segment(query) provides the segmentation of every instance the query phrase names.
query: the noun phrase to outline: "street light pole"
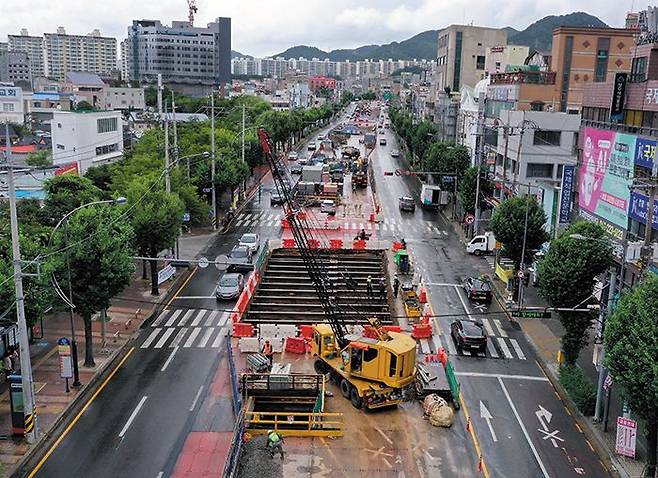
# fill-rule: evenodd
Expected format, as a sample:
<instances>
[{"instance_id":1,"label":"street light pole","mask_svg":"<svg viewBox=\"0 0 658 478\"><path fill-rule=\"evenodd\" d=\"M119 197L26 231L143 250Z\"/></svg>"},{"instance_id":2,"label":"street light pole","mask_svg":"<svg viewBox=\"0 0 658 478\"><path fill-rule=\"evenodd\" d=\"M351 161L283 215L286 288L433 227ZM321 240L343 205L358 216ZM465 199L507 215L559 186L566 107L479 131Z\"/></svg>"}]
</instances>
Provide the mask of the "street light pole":
<instances>
[{"instance_id":1,"label":"street light pole","mask_svg":"<svg viewBox=\"0 0 658 478\"><path fill-rule=\"evenodd\" d=\"M603 388L606 371L604 366L605 348L601 347L600 361L598 379L594 421L598 422L602 420ZM615 267L612 267L610 271L610 276L608 290L608 294L607 309L605 314L602 318L601 331L603 335L606 320L612 313L614 303L614 299L616 287L616 280L617 276Z\"/></svg>"},{"instance_id":2,"label":"street light pole","mask_svg":"<svg viewBox=\"0 0 658 478\"><path fill-rule=\"evenodd\" d=\"M65 218L64 225L64 240L65 258L67 270L68 292L69 310L71 333L71 349L73 365L74 380L72 386L77 387L82 386L79 377L78 352L74 324L74 313L73 306L72 283L71 276L70 259L68 245L68 217Z\"/></svg>"},{"instance_id":3,"label":"street light pole","mask_svg":"<svg viewBox=\"0 0 658 478\"><path fill-rule=\"evenodd\" d=\"M37 438L36 415L34 411L34 388L26 319L24 305L24 293L22 279L23 278L21 260L16 203L16 196L9 130L9 125L5 122L6 153L8 168L8 179L10 214L12 249L18 328L19 338L19 346L23 403L23 412L25 427L25 435L28 443L33 444Z\"/></svg>"},{"instance_id":4,"label":"street light pole","mask_svg":"<svg viewBox=\"0 0 658 478\"><path fill-rule=\"evenodd\" d=\"M213 229L216 230L218 225L217 212L216 190L215 179L216 154L215 139L215 116L214 93L214 87L211 90L211 180L212 202L213 225Z\"/></svg>"}]
</instances>

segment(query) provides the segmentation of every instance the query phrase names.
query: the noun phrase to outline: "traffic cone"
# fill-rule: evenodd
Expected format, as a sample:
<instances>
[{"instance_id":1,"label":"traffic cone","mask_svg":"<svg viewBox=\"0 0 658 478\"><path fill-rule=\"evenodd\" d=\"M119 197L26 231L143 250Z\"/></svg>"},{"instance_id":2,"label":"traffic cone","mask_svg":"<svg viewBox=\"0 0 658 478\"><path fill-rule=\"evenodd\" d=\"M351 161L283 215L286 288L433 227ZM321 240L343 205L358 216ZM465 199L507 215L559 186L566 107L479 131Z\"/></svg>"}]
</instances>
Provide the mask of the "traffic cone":
<instances>
[{"instance_id":1,"label":"traffic cone","mask_svg":"<svg viewBox=\"0 0 658 478\"><path fill-rule=\"evenodd\" d=\"M478 466L478 471L481 472L483 471L483 461L482 456L479 457Z\"/></svg>"},{"instance_id":2,"label":"traffic cone","mask_svg":"<svg viewBox=\"0 0 658 478\"><path fill-rule=\"evenodd\" d=\"M471 421L470 420L470 416L467 420L466 429L467 432L470 432L470 425Z\"/></svg>"},{"instance_id":3,"label":"traffic cone","mask_svg":"<svg viewBox=\"0 0 658 478\"><path fill-rule=\"evenodd\" d=\"M419 294L419 301L424 304L428 302L427 299L427 292L424 283L423 279L421 277L421 280L419 288L420 289Z\"/></svg>"}]
</instances>

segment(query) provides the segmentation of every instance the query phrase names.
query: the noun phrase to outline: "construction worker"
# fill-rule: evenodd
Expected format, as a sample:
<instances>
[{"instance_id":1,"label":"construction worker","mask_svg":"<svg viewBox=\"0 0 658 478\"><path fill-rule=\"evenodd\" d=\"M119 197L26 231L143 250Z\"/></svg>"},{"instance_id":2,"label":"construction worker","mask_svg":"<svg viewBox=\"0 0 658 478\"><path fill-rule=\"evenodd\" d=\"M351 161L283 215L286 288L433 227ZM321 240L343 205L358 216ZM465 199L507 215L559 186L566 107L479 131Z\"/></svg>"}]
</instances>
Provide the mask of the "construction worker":
<instances>
[{"instance_id":1,"label":"construction worker","mask_svg":"<svg viewBox=\"0 0 658 478\"><path fill-rule=\"evenodd\" d=\"M397 272L396 274L395 272L393 282L393 287L394 297L397 297L400 285L400 283Z\"/></svg>"},{"instance_id":2,"label":"construction worker","mask_svg":"<svg viewBox=\"0 0 658 478\"><path fill-rule=\"evenodd\" d=\"M372 285L372 276L370 275L368 275L367 280L367 296L369 299L372 298L373 294Z\"/></svg>"},{"instance_id":3,"label":"construction worker","mask_svg":"<svg viewBox=\"0 0 658 478\"><path fill-rule=\"evenodd\" d=\"M279 435L276 431L268 430L267 435L268 439L267 446L270 453L272 460L277 452L279 452L282 460L284 459L284 452L282 447L283 441L283 437Z\"/></svg>"},{"instance_id":4,"label":"construction worker","mask_svg":"<svg viewBox=\"0 0 658 478\"><path fill-rule=\"evenodd\" d=\"M384 277L381 277L379 281L379 288L380 298L381 300L385 300L386 298L386 285Z\"/></svg>"},{"instance_id":5,"label":"construction worker","mask_svg":"<svg viewBox=\"0 0 658 478\"><path fill-rule=\"evenodd\" d=\"M273 363L273 348L269 340L266 340L263 346L261 351L265 356L268 360L270 364L271 367Z\"/></svg>"},{"instance_id":6,"label":"construction worker","mask_svg":"<svg viewBox=\"0 0 658 478\"><path fill-rule=\"evenodd\" d=\"M367 236L364 228L362 228L358 236L360 240L366 240L367 238Z\"/></svg>"}]
</instances>

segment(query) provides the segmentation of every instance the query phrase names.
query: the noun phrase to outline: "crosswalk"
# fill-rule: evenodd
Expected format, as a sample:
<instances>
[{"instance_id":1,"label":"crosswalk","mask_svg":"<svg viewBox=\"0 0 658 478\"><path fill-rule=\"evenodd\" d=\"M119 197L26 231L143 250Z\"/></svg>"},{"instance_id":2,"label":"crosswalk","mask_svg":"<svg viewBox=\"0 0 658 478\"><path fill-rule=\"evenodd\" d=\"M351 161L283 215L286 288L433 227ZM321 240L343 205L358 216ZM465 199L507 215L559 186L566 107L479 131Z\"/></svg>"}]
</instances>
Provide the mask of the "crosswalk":
<instances>
[{"instance_id":1,"label":"crosswalk","mask_svg":"<svg viewBox=\"0 0 658 478\"><path fill-rule=\"evenodd\" d=\"M447 237L449 233L437 227L435 223L431 221L418 221L390 218L385 219L383 223L371 223L364 219L360 220L341 218L339 214L332 220L339 225L342 230L358 231L364 229L371 232L374 231L388 232L394 234L432 234L442 237ZM236 217L235 226L241 228L265 227L278 229L281 225L282 213L270 211L258 211L256 212L245 212L241 213ZM309 222L320 221L319 215L317 218L311 217Z\"/></svg>"},{"instance_id":2,"label":"crosswalk","mask_svg":"<svg viewBox=\"0 0 658 478\"><path fill-rule=\"evenodd\" d=\"M432 354L437 352L441 348L447 351L448 355L456 355L482 357L486 357L496 359L506 359L527 360L527 359L519 343L516 339L509 337L508 333L503 329L501 321L497 319L482 318L478 320L483 323L487 338L486 352L478 352L464 349L459 352L448 330L443 333L437 333L438 329L434 323L434 334L431 339L422 339L420 342L420 351L424 354Z\"/></svg>"},{"instance_id":3,"label":"crosswalk","mask_svg":"<svg viewBox=\"0 0 658 478\"><path fill-rule=\"evenodd\" d=\"M153 322L150 328L146 330L146 338L139 347L143 349L158 349L179 347L184 349L203 348L219 348L228 334L230 312L226 311L191 309L165 309Z\"/></svg>"},{"instance_id":4,"label":"crosswalk","mask_svg":"<svg viewBox=\"0 0 658 478\"><path fill-rule=\"evenodd\" d=\"M486 255L484 257L486 261L489 265L492 270L496 269L495 268L495 264L496 258L492 255ZM500 258L499 262L503 267L508 268L513 267L513 263L514 262L509 259L505 258Z\"/></svg>"}]
</instances>

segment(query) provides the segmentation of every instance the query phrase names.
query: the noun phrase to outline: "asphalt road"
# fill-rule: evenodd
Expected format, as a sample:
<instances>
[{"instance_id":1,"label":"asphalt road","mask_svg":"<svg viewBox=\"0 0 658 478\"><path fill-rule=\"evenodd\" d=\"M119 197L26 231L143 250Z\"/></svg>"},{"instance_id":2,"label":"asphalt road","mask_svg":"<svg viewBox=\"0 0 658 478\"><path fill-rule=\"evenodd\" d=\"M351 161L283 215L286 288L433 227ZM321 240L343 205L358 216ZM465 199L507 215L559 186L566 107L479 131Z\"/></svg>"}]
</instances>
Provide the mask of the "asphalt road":
<instances>
[{"instance_id":1,"label":"asphalt road","mask_svg":"<svg viewBox=\"0 0 658 478\"><path fill-rule=\"evenodd\" d=\"M516 324L508 320L496 301L486 308L470 303L460 285L465 277L480 275L487 258L470 257L442 213L420 209L418 180L414 177L384 176L384 172L404 167L401 160L390 157L391 150L399 149L393 133L386 129L387 146L377 146L371 158L387 227L380 226L382 238L405 238L418 271L427 284L435 316L434 329L442 334L432 343L432 350L439 344L446 349L459 377L463 399L469 410L486 466L492 477L561 477L578 476L603 477L609 475L538 365L534 351ZM457 318L472 318L482 321L488 336L488 348L485 354L458 353L450 335L450 323ZM418 206L415 213L400 213L396 199L408 195L415 197ZM451 206L447 206L443 213L450 217Z\"/></svg>"}]
</instances>

